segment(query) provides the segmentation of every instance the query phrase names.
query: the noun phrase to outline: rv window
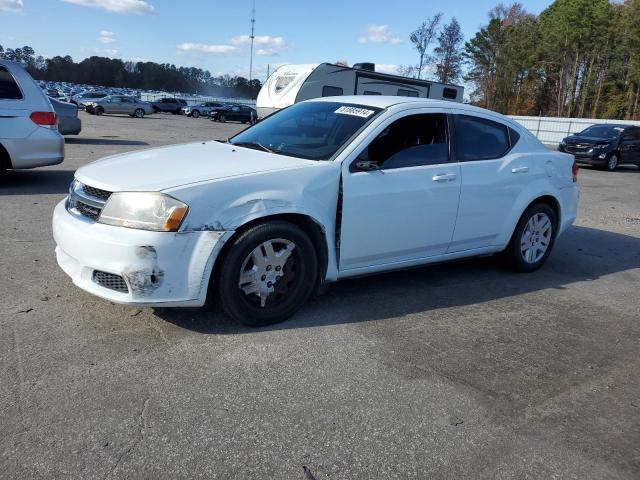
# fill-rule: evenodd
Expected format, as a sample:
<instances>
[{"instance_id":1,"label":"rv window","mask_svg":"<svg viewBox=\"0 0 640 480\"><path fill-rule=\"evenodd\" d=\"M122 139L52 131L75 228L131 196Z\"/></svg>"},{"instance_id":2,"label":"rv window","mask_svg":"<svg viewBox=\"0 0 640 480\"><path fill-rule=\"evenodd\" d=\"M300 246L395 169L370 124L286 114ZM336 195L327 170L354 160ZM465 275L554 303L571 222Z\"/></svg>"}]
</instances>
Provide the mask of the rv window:
<instances>
[{"instance_id":1,"label":"rv window","mask_svg":"<svg viewBox=\"0 0 640 480\"><path fill-rule=\"evenodd\" d=\"M281 76L276 79L275 86L275 92L278 93L288 86L290 84L291 84L296 77L291 75L287 75L289 76Z\"/></svg>"},{"instance_id":2,"label":"rv window","mask_svg":"<svg viewBox=\"0 0 640 480\"><path fill-rule=\"evenodd\" d=\"M447 119L445 114L421 114L404 117L392 123L370 143L367 149L359 156L358 160L366 159L374 162L383 169L392 169L449 163L449 152L447 136Z\"/></svg>"},{"instance_id":3,"label":"rv window","mask_svg":"<svg viewBox=\"0 0 640 480\"><path fill-rule=\"evenodd\" d=\"M381 95L381 93L380 92L370 91L364 91L364 95Z\"/></svg>"},{"instance_id":4,"label":"rv window","mask_svg":"<svg viewBox=\"0 0 640 480\"><path fill-rule=\"evenodd\" d=\"M412 91L404 89L398 89L397 97L398 96L417 97L419 97L419 93L416 91Z\"/></svg>"},{"instance_id":5,"label":"rv window","mask_svg":"<svg viewBox=\"0 0 640 480\"><path fill-rule=\"evenodd\" d=\"M443 93L443 98L452 99L456 99L457 97L457 90L450 88L444 88Z\"/></svg>"},{"instance_id":6,"label":"rv window","mask_svg":"<svg viewBox=\"0 0 640 480\"><path fill-rule=\"evenodd\" d=\"M343 89L339 87L328 86L324 86L322 91L322 95L323 97L334 96L342 96L343 94Z\"/></svg>"}]
</instances>

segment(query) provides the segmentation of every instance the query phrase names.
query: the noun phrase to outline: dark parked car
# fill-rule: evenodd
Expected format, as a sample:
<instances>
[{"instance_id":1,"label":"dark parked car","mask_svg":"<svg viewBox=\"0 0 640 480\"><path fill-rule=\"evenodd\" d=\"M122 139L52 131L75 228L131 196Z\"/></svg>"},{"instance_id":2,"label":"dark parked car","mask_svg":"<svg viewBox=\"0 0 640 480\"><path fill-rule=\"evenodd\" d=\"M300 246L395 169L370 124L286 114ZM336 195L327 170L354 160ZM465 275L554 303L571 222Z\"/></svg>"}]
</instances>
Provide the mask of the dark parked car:
<instances>
[{"instance_id":1,"label":"dark parked car","mask_svg":"<svg viewBox=\"0 0 640 480\"><path fill-rule=\"evenodd\" d=\"M578 163L601 167L613 172L620 164L634 164L640 166L640 127L628 125L604 124L596 124L579 133L567 137L560 142L559 150L574 155Z\"/></svg>"},{"instance_id":2,"label":"dark parked car","mask_svg":"<svg viewBox=\"0 0 640 480\"><path fill-rule=\"evenodd\" d=\"M187 106L187 102L185 100L173 98L163 98L157 101L151 103L152 107L155 113L162 112L169 112L175 114L182 114L182 108Z\"/></svg>"},{"instance_id":3,"label":"dark parked car","mask_svg":"<svg viewBox=\"0 0 640 480\"><path fill-rule=\"evenodd\" d=\"M255 123L257 119L257 111L253 108L242 105L228 105L211 113L211 119L219 122L234 121L238 121L244 123Z\"/></svg>"},{"instance_id":4,"label":"dark parked car","mask_svg":"<svg viewBox=\"0 0 640 480\"><path fill-rule=\"evenodd\" d=\"M81 121L78 117L78 106L67 102L62 102L52 98L49 99L58 118L58 130L61 135L78 135L81 131Z\"/></svg>"}]
</instances>

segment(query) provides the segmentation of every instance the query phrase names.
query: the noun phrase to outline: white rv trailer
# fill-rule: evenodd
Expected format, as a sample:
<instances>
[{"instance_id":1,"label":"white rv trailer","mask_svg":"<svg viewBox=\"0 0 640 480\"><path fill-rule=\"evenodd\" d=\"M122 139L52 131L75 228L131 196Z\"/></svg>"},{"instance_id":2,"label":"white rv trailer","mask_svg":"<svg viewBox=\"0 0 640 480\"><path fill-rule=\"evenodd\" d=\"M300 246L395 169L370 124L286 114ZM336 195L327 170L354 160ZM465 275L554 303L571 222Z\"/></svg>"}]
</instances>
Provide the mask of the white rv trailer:
<instances>
[{"instance_id":1,"label":"white rv trailer","mask_svg":"<svg viewBox=\"0 0 640 480\"><path fill-rule=\"evenodd\" d=\"M356 64L353 68L327 63L313 64L284 65L275 70L262 87L257 98L257 110L259 118L263 118L280 109L308 99L330 96L349 95L384 95L418 97L463 102L463 87L424 80L420 80L394 75L375 72L374 64Z\"/></svg>"}]
</instances>

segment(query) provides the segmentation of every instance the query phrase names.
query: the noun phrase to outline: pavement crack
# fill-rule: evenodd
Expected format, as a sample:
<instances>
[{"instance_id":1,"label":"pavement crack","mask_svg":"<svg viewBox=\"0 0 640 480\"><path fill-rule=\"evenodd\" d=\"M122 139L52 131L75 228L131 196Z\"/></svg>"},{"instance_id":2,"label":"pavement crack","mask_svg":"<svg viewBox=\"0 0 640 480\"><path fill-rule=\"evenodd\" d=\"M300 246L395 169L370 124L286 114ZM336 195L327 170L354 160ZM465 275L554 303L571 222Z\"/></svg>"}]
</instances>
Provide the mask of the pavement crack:
<instances>
[{"instance_id":1,"label":"pavement crack","mask_svg":"<svg viewBox=\"0 0 640 480\"><path fill-rule=\"evenodd\" d=\"M125 458L127 456L141 443L145 436L145 431L148 427L147 426L146 412L147 412L149 402L151 397L148 394L145 399L141 410L137 418L138 427L135 440L126 448L120 453L114 466L107 472L103 478L105 480L113 476Z\"/></svg>"}]
</instances>

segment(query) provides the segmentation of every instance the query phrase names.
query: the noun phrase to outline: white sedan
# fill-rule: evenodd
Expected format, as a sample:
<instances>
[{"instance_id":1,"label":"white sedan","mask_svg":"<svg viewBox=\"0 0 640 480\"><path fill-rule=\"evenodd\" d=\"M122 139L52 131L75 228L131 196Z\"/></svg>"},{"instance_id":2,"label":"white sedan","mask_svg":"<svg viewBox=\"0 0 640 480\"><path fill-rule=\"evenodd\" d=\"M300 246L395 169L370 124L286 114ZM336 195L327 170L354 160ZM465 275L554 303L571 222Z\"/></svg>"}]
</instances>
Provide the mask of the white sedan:
<instances>
[{"instance_id":1,"label":"white sedan","mask_svg":"<svg viewBox=\"0 0 640 480\"><path fill-rule=\"evenodd\" d=\"M246 325L259 326L281 321L295 313L322 283L368 274L499 252L520 272L533 272L545 263L558 236L576 219L579 191L577 180L578 169L572 156L547 150L529 131L504 116L471 106L417 98L356 96L323 98L300 103L276 113L225 142L214 141L134 152L97 161L78 170L68 197L55 208L53 226L58 263L78 287L113 302L141 306L203 306L208 295L217 295L225 313Z\"/></svg>"}]
</instances>

